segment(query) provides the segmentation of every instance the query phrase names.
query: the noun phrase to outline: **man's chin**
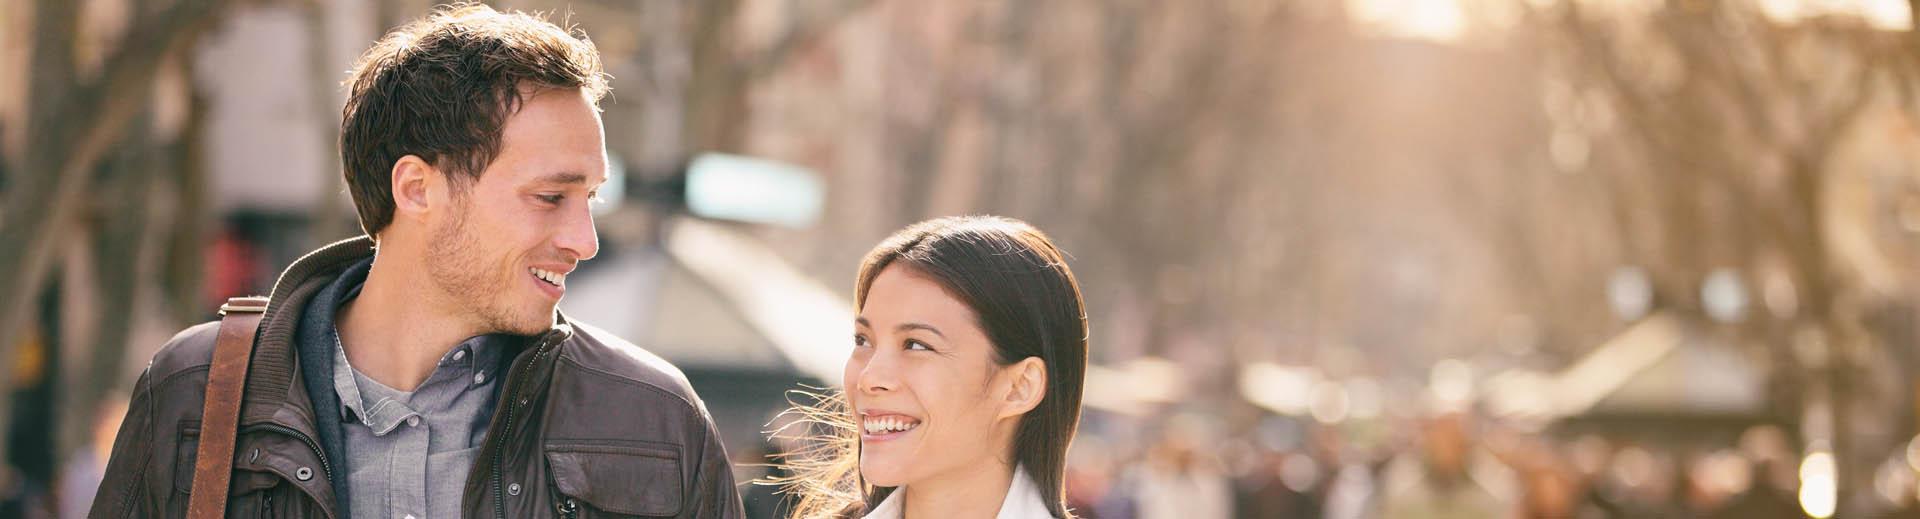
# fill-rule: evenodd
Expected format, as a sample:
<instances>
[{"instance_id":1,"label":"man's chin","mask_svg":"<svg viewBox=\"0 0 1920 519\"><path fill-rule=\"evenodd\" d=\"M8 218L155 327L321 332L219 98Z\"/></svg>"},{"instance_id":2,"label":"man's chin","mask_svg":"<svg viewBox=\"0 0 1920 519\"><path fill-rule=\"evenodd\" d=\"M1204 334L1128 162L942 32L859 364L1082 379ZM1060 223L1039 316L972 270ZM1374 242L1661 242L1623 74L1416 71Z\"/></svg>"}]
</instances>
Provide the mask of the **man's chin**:
<instances>
[{"instance_id":1,"label":"man's chin","mask_svg":"<svg viewBox=\"0 0 1920 519\"><path fill-rule=\"evenodd\" d=\"M547 332L554 326L556 313L553 307L549 306L543 311L537 309L503 319L495 320L490 333L496 333L523 336L534 336Z\"/></svg>"},{"instance_id":2,"label":"man's chin","mask_svg":"<svg viewBox=\"0 0 1920 519\"><path fill-rule=\"evenodd\" d=\"M517 329L511 331L517 335L530 336L542 334L552 329L555 323L554 314L552 311L548 311L542 318L535 318L523 320L517 323Z\"/></svg>"}]
</instances>

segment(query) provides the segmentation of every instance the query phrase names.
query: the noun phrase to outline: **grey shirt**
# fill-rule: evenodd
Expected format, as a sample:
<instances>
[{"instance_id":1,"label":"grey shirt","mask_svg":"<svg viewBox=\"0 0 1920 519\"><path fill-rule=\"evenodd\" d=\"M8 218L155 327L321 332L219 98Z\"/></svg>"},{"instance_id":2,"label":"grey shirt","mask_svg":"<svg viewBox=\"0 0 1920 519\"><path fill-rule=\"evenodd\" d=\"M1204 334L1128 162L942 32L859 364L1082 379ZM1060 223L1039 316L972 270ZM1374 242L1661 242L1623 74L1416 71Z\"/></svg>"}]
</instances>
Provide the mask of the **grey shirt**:
<instances>
[{"instance_id":1,"label":"grey shirt","mask_svg":"<svg viewBox=\"0 0 1920 519\"><path fill-rule=\"evenodd\" d=\"M348 485L351 489L350 517L406 519L459 517L466 477L483 442L495 405L495 388L505 336L492 335L469 338L442 356L434 372L412 392L398 391L369 378L351 366L335 332L333 384L341 405ZM357 295L356 287L344 299Z\"/></svg>"}]
</instances>

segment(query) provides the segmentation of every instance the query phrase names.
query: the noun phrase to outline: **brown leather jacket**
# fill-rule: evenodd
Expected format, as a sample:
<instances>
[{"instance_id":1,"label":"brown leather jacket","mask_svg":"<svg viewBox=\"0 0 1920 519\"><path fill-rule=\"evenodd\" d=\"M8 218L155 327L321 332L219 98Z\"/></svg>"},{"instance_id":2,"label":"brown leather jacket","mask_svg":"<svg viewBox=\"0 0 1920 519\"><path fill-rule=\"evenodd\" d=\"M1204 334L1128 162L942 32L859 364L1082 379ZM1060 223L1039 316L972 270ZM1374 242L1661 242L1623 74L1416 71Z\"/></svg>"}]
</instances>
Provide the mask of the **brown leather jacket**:
<instances>
[{"instance_id":1,"label":"brown leather jacket","mask_svg":"<svg viewBox=\"0 0 1920 519\"><path fill-rule=\"evenodd\" d=\"M466 482L462 508L466 517L741 517L742 509L729 464L709 414L680 371L661 359L612 335L563 318L551 331L526 340L515 353L480 452ZM314 409L303 382L293 338L302 307L347 266L372 254L371 240L364 237L329 245L296 261L279 277L259 329L243 398L228 504L228 517L345 517L334 486L345 478L321 446ZM209 367L219 323L191 327L167 342L138 381L90 515L95 518L185 516Z\"/></svg>"}]
</instances>

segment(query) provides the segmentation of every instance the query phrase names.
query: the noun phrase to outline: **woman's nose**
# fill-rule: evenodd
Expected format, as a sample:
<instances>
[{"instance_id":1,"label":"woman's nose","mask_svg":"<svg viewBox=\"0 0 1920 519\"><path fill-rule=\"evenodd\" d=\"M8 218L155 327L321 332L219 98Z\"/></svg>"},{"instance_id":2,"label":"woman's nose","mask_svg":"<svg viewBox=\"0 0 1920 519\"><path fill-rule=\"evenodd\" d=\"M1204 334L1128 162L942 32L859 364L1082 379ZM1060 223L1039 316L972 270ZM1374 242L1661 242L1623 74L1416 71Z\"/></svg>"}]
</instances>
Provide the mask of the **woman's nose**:
<instances>
[{"instance_id":1,"label":"woman's nose","mask_svg":"<svg viewBox=\"0 0 1920 519\"><path fill-rule=\"evenodd\" d=\"M876 393L890 391L897 387L897 381L895 361L896 356L890 352L881 351L874 354L860 371L859 390L868 393Z\"/></svg>"}]
</instances>

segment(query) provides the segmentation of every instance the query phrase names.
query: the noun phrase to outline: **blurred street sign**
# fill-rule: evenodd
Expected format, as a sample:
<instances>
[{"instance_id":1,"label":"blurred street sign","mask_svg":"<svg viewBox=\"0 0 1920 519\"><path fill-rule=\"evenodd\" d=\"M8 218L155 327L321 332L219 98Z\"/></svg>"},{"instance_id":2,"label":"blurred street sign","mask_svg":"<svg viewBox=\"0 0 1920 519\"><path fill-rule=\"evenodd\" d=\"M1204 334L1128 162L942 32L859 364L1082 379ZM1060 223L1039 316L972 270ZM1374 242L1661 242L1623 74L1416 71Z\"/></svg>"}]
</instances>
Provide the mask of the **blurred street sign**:
<instances>
[{"instance_id":1,"label":"blurred street sign","mask_svg":"<svg viewBox=\"0 0 1920 519\"><path fill-rule=\"evenodd\" d=\"M688 208L694 215L713 219L804 228L818 220L824 204L825 190L823 184L811 170L780 162L727 154L707 153L698 156L687 166L685 195Z\"/></svg>"}]
</instances>

